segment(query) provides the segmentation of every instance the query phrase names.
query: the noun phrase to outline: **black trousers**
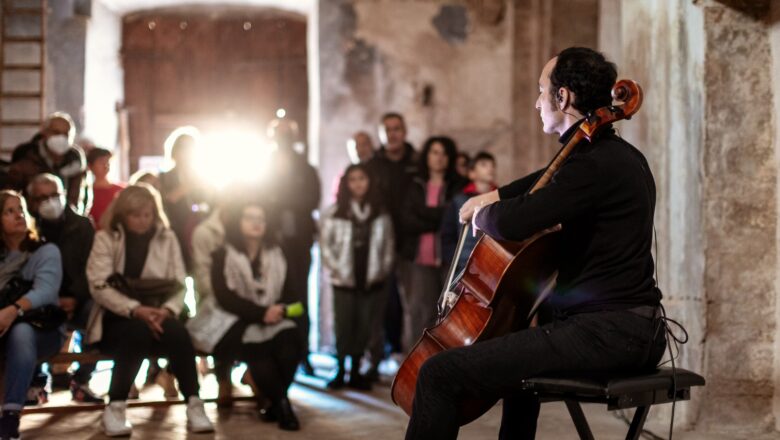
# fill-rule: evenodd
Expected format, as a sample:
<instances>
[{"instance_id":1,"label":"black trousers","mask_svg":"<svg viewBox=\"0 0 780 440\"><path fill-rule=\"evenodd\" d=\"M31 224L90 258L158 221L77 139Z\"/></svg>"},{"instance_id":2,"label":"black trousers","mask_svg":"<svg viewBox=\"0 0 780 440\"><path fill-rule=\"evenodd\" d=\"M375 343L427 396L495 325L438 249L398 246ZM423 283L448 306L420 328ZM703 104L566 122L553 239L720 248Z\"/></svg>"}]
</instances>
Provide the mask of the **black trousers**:
<instances>
[{"instance_id":1,"label":"black trousers","mask_svg":"<svg viewBox=\"0 0 780 440\"><path fill-rule=\"evenodd\" d=\"M186 401L189 397L198 395L199 387L195 362L195 351L191 342L190 336L183 323L173 318L166 319L162 325L164 332L158 340L146 324L142 320L125 318L106 311L103 321L103 336L100 342L100 350L113 356L114 364L109 392L110 401L126 401L133 382L144 359L151 357L164 357L168 358L171 371L178 380L180 390Z\"/></svg>"},{"instance_id":2,"label":"black trousers","mask_svg":"<svg viewBox=\"0 0 780 440\"><path fill-rule=\"evenodd\" d=\"M385 311L379 302L384 300L383 292L384 286L380 285L361 291L333 286L334 325L335 331L337 357L342 360L347 356L351 357L353 371L358 372L360 365L360 360L369 344L375 322L382 324L382 317L378 312ZM372 358L377 366L381 358Z\"/></svg>"},{"instance_id":3,"label":"black trousers","mask_svg":"<svg viewBox=\"0 0 780 440\"><path fill-rule=\"evenodd\" d=\"M288 287L287 291L281 300L288 304L295 302L301 302L304 307L304 312L302 316L292 319L296 324L301 347L302 347L306 356L309 352L309 337L310 325L308 295L308 282L311 263L312 263L311 252L312 242L296 242L292 239L287 242L283 242L282 247L287 263L287 279Z\"/></svg>"},{"instance_id":4,"label":"black trousers","mask_svg":"<svg viewBox=\"0 0 780 440\"><path fill-rule=\"evenodd\" d=\"M275 335L273 339L260 343L243 343L242 338L247 324L239 321L230 328L213 350L214 357L229 365L234 361L238 360L246 362L251 376L258 388L273 402L287 396L287 390L293 381L297 366L301 360L303 353L298 331L294 328L286 329Z\"/></svg>"},{"instance_id":5,"label":"black trousers","mask_svg":"<svg viewBox=\"0 0 780 440\"><path fill-rule=\"evenodd\" d=\"M412 414L405 439L455 439L458 433L457 402L464 397L504 399L499 439L534 439L540 404L532 395L520 392L521 380L545 373L566 372L576 373L644 370L654 368L662 356L666 345L661 320L644 317L628 311L606 311L571 316L557 319L546 325L517 332L469 346L450 350L435 355L422 365L417 382Z\"/></svg>"}]
</instances>

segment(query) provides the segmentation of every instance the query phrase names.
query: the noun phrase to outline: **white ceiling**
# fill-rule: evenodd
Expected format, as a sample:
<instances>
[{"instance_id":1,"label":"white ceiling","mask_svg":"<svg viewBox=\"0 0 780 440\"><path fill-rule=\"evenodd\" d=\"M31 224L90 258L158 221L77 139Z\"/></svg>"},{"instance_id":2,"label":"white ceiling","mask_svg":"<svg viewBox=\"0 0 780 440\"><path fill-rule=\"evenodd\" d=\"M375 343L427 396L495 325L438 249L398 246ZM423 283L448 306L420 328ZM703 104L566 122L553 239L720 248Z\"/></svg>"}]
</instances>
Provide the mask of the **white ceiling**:
<instances>
[{"instance_id":1,"label":"white ceiling","mask_svg":"<svg viewBox=\"0 0 780 440\"><path fill-rule=\"evenodd\" d=\"M121 15L144 10L171 7L191 5L196 6L223 6L227 5L236 6L271 7L279 9L291 11L309 15L313 7L314 0L98 0L110 9Z\"/></svg>"}]
</instances>

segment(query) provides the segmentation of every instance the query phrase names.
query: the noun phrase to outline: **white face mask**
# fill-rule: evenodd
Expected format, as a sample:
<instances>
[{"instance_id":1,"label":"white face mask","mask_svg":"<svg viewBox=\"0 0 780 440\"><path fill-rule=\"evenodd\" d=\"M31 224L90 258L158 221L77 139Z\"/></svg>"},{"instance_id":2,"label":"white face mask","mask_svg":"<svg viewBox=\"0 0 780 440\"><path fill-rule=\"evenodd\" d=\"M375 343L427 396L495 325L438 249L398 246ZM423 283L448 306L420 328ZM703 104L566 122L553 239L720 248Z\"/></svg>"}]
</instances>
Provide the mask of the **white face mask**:
<instances>
[{"instance_id":1,"label":"white face mask","mask_svg":"<svg viewBox=\"0 0 780 440\"><path fill-rule=\"evenodd\" d=\"M55 135L48 138L46 142L47 146L51 152L60 155L64 154L70 149L70 144L67 136L63 135Z\"/></svg>"},{"instance_id":2,"label":"white face mask","mask_svg":"<svg viewBox=\"0 0 780 440\"><path fill-rule=\"evenodd\" d=\"M65 208L65 204L62 196L53 196L41 202L38 209L39 214L43 219L48 220L56 220L60 218L63 213Z\"/></svg>"}]
</instances>

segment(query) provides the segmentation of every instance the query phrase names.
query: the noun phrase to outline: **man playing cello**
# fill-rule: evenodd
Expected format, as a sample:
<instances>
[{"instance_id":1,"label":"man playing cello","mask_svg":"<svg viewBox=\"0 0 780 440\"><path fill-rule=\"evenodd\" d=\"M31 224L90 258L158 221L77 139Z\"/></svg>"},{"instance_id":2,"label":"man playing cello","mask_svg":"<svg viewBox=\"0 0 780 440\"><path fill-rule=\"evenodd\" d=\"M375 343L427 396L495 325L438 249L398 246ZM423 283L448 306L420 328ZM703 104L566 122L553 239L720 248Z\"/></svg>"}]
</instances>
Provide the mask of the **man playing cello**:
<instances>
[{"instance_id":1,"label":"man playing cello","mask_svg":"<svg viewBox=\"0 0 780 440\"><path fill-rule=\"evenodd\" d=\"M590 143L582 142L547 185L532 194L526 194L544 170L531 174L490 193L470 199L460 212L462 222L472 221L474 227L499 240L521 241L540 231L561 224L557 285L547 301L555 316L551 322L464 347L441 352L423 363L419 373L406 439L456 439L458 431L458 402L465 397L503 398L503 414L499 437L503 439L534 439L540 404L534 396L520 392L522 379L547 373L563 372L638 371L655 367L667 346L658 312L661 296L654 279L654 264L651 252L656 185L643 154L616 135L612 127L604 127ZM559 133L561 144L568 142L587 113L612 104L611 89L617 78L616 68L599 53L587 48L568 48L546 63L539 80L540 94L536 102L546 133Z\"/></svg>"}]
</instances>

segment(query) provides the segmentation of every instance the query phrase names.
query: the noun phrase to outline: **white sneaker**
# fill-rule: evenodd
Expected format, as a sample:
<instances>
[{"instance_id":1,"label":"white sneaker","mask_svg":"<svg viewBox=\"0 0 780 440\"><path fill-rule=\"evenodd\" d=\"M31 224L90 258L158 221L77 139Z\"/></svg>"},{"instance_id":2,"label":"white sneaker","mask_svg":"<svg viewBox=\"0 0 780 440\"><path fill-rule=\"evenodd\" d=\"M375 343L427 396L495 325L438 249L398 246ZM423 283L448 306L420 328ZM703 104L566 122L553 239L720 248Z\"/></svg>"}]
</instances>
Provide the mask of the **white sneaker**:
<instances>
[{"instance_id":1,"label":"white sneaker","mask_svg":"<svg viewBox=\"0 0 780 440\"><path fill-rule=\"evenodd\" d=\"M187 428L190 432L197 433L214 432L214 427L205 412L203 401L198 396L191 396L188 401L186 410L187 420Z\"/></svg>"},{"instance_id":2,"label":"white sneaker","mask_svg":"<svg viewBox=\"0 0 780 440\"><path fill-rule=\"evenodd\" d=\"M110 437L123 436L129 436L132 432L132 426L126 417L127 401L115 401L109 403L105 408L103 413L102 420L103 428L106 435Z\"/></svg>"}]
</instances>

